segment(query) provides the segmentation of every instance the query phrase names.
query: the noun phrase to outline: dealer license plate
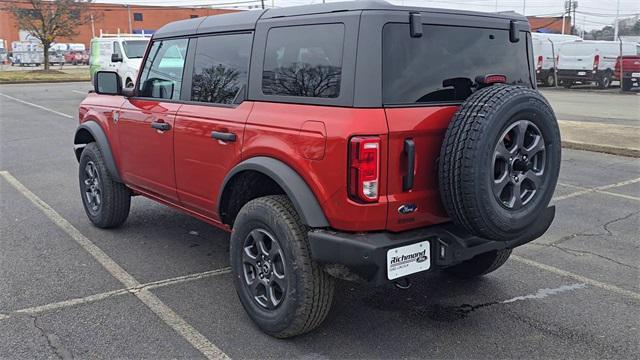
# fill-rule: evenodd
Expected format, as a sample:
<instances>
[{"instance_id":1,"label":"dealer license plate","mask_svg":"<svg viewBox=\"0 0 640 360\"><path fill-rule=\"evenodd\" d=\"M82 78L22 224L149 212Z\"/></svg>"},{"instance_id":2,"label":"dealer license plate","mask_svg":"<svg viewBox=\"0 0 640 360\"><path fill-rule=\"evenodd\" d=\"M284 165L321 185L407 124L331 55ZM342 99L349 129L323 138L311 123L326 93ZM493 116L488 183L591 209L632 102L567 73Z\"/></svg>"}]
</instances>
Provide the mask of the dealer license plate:
<instances>
[{"instance_id":1,"label":"dealer license plate","mask_svg":"<svg viewBox=\"0 0 640 360\"><path fill-rule=\"evenodd\" d=\"M636 78L634 77L640 77L640 73L632 73L632 77Z\"/></svg>"},{"instance_id":2,"label":"dealer license plate","mask_svg":"<svg viewBox=\"0 0 640 360\"><path fill-rule=\"evenodd\" d=\"M585 71L581 71L577 73L579 74L577 75L582 76L586 75L586 72Z\"/></svg>"},{"instance_id":3,"label":"dealer license plate","mask_svg":"<svg viewBox=\"0 0 640 360\"><path fill-rule=\"evenodd\" d=\"M415 273L428 270L430 267L431 262L430 253L430 241L425 241L414 244L387 250L387 271L388 279L391 280Z\"/></svg>"}]
</instances>

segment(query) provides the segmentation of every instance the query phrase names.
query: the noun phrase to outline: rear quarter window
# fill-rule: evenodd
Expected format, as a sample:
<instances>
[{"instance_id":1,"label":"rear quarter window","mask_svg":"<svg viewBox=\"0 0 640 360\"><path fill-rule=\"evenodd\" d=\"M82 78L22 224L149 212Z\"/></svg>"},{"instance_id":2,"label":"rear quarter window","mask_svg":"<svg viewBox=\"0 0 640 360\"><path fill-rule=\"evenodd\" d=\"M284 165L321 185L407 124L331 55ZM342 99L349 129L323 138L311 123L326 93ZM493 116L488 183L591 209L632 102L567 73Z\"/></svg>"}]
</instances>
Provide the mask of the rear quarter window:
<instances>
[{"instance_id":1,"label":"rear quarter window","mask_svg":"<svg viewBox=\"0 0 640 360\"><path fill-rule=\"evenodd\" d=\"M343 24L319 24L273 28L268 31L262 77L262 92L266 95L275 95L320 98L337 98L340 94L344 37L345 28Z\"/></svg>"},{"instance_id":2,"label":"rear quarter window","mask_svg":"<svg viewBox=\"0 0 640 360\"><path fill-rule=\"evenodd\" d=\"M467 98L472 92L471 86L477 77L492 74L506 75L508 83L532 86L528 58L526 37L522 35L517 43L510 42L508 30L436 25L423 25L423 35L418 38L410 36L409 24L390 23L383 27L383 102L387 105L397 105L423 103L441 103L460 102Z\"/></svg>"}]
</instances>

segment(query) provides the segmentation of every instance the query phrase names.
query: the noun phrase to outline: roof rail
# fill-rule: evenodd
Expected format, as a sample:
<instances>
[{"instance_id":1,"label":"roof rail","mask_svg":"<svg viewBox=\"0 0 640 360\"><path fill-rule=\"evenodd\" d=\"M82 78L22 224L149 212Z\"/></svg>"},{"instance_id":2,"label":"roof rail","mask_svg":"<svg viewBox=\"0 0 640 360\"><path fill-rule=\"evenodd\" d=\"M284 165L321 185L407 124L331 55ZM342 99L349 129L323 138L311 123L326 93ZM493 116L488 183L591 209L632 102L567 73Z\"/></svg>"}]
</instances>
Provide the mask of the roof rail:
<instances>
[{"instance_id":1,"label":"roof rail","mask_svg":"<svg viewBox=\"0 0 640 360\"><path fill-rule=\"evenodd\" d=\"M147 38L152 36L152 34L150 33L145 33L143 29L141 33L137 34L133 33L121 33L119 28L118 28L116 33L106 33L101 30L103 29L100 29L100 36L98 36L102 38L105 37L134 37Z\"/></svg>"}]
</instances>

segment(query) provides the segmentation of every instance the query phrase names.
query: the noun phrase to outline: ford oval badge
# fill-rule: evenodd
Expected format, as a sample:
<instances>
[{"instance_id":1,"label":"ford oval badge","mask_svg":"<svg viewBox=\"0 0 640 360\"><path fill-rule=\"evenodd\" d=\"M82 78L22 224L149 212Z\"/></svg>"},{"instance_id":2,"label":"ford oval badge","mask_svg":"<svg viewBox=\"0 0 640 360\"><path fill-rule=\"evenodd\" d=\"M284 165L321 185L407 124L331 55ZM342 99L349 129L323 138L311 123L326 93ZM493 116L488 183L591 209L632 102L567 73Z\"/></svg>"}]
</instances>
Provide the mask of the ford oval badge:
<instances>
[{"instance_id":1,"label":"ford oval badge","mask_svg":"<svg viewBox=\"0 0 640 360\"><path fill-rule=\"evenodd\" d=\"M410 214L416 211L417 209L417 205L412 203L408 203L410 204L405 204L401 205L398 209L398 213L403 215Z\"/></svg>"}]
</instances>

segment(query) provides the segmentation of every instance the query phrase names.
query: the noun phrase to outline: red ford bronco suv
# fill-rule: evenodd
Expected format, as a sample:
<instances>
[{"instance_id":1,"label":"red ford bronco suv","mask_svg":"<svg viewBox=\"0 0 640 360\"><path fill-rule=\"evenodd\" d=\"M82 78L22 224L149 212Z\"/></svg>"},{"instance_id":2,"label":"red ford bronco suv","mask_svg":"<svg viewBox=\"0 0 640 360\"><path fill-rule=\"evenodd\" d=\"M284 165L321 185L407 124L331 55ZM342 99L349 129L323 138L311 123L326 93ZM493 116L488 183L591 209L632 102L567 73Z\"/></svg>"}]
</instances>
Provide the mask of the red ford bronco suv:
<instances>
[{"instance_id":1,"label":"red ford bronco suv","mask_svg":"<svg viewBox=\"0 0 640 360\"><path fill-rule=\"evenodd\" d=\"M230 260L234 282L240 301L253 321L266 333L283 338L308 332L322 323L332 303L336 277L378 285L390 282L406 285L410 274L438 269L462 277L481 276L503 265L514 248L540 237L549 227L556 211L549 204L557 181L561 152L558 125L548 102L536 91L530 31L526 18L517 15L402 7L380 2L347 2L236 13L174 22L159 29L150 41L134 88L123 88L115 72L97 72L94 91L79 106L80 125L75 135L75 153L79 161L79 183L86 214L97 227L112 228L123 224L128 216L131 196L141 195L170 206L230 232Z\"/></svg>"}]
</instances>

